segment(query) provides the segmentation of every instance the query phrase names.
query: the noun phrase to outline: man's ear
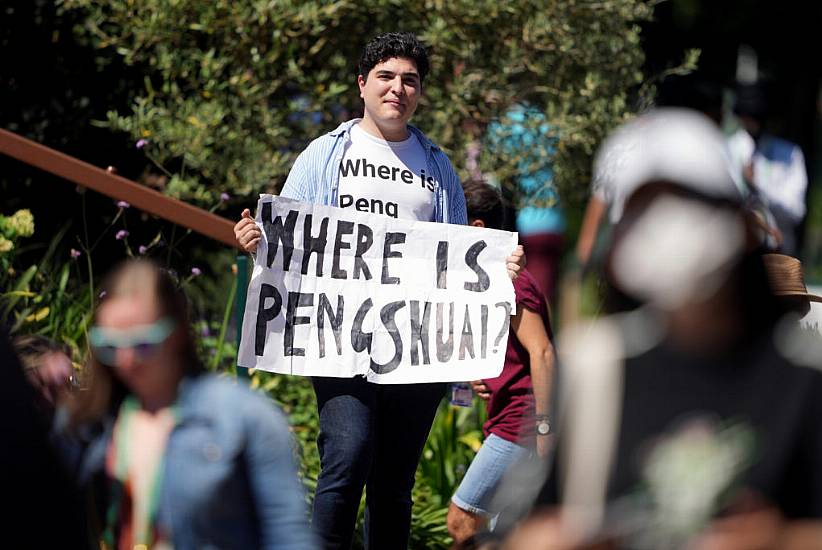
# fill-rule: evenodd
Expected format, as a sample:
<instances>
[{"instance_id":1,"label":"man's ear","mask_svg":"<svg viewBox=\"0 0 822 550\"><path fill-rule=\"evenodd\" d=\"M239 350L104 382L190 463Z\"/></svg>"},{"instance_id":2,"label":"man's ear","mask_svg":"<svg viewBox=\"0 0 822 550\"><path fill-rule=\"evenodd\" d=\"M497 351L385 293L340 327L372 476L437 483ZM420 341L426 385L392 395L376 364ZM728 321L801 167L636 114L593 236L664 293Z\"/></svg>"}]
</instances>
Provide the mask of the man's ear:
<instances>
[{"instance_id":1,"label":"man's ear","mask_svg":"<svg viewBox=\"0 0 822 550\"><path fill-rule=\"evenodd\" d=\"M469 221L468 225L470 226L479 227L485 228L486 226L485 222L481 219L476 218Z\"/></svg>"},{"instance_id":2,"label":"man's ear","mask_svg":"<svg viewBox=\"0 0 822 550\"><path fill-rule=\"evenodd\" d=\"M360 96L362 99L363 95L363 89L365 85L367 79L360 74L357 78L358 85L360 92Z\"/></svg>"}]
</instances>

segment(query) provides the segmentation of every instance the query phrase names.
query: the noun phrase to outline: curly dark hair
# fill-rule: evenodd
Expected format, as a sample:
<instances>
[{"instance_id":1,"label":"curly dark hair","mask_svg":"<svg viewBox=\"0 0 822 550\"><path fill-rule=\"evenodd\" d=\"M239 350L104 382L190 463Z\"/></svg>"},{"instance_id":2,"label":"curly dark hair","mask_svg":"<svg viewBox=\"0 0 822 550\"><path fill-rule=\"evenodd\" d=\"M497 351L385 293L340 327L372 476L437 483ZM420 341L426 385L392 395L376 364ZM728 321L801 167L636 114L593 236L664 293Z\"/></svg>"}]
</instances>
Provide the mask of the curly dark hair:
<instances>
[{"instance_id":1,"label":"curly dark hair","mask_svg":"<svg viewBox=\"0 0 822 550\"><path fill-rule=\"evenodd\" d=\"M424 46L412 33L402 32L390 32L376 36L367 43L363 50L359 63L359 74L367 79L368 74L377 64L392 58L406 58L414 61L420 76L420 83L424 80L430 68L428 54Z\"/></svg>"}]
</instances>

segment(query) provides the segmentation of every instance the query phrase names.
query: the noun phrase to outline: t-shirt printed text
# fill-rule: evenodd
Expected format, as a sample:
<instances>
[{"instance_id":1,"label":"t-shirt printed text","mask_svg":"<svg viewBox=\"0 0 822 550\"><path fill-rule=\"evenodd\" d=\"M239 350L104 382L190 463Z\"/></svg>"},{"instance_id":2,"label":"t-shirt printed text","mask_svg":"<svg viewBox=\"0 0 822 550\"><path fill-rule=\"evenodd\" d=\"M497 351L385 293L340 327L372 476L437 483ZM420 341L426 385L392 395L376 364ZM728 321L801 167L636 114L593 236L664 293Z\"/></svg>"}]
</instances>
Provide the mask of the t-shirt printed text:
<instances>
[{"instance_id":1,"label":"t-shirt printed text","mask_svg":"<svg viewBox=\"0 0 822 550\"><path fill-rule=\"evenodd\" d=\"M395 218L429 221L433 220L433 193L437 181L428 171L424 149L414 135L401 142L389 142L381 140L354 126L351 131L351 140L340 165L339 207L389 216Z\"/></svg>"}]
</instances>

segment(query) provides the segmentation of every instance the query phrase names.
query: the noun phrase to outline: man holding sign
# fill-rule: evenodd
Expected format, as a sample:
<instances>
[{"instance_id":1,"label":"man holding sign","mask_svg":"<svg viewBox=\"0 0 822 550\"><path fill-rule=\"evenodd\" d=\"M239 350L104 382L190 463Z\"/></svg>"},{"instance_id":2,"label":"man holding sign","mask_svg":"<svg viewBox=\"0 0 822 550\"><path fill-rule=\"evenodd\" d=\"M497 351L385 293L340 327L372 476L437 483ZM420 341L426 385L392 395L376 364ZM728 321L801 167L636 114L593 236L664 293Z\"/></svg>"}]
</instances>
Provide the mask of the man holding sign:
<instances>
[{"instance_id":1,"label":"man holding sign","mask_svg":"<svg viewBox=\"0 0 822 550\"><path fill-rule=\"evenodd\" d=\"M314 140L297 159L281 192L281 198L261 197L256 222L246 209L234 233L245 250L258 253L246 311L239 363L245 366L312 376L320 417L319 451L322 465L313 506L313 527L325 541L325 548L350 548L363 486L367 485L366 547L372 549L406 548L410 529L411 493L417 464L444 389L442 381L475 379L486 375L474 371L501 369L503 353L494 354L497 335L506 331L514 292L499 280L515 277L525 260L519 247L507 260L507 273L502 257L515 246L515 235L499 232L494 237L468 228L432 226L424 222L466 224L465 200L459 181L445 154L408 122L417 105L429 64L424 47L411 34L389 33L374 38L363 50L358 81L365 114Z\"/></svg>"}]
</instances>

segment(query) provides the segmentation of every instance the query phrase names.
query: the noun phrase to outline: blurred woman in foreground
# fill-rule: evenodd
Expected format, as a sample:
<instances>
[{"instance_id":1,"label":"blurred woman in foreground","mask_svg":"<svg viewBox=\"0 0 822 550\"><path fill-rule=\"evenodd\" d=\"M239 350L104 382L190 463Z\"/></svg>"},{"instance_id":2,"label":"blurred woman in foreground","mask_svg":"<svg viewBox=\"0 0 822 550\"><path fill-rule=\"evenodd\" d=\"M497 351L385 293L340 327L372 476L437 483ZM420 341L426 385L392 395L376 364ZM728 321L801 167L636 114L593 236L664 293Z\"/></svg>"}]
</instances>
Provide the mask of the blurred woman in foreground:
<instances>
[{"instance_id":1,"label":"blurred woman in foreground","mask_svg":"<svg viewBox=\"0 0 822 550\"><path fill-rule=\"evenodd\" d=\"M267 399L228 379L206 373L196 354L184 295L165 271L146 261L130 261L117 268L107 280L89 335L92 353L90 389L79 394L70 411L69 424L75 428L101 423L100 435L86 448L80 468L80 483L89 495L92 537L99 538L104 548L256 548L298 549L315 548L307 524L304 498L293 461L291 441L285 419Z\"/></svg>"}]
</instances>

